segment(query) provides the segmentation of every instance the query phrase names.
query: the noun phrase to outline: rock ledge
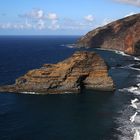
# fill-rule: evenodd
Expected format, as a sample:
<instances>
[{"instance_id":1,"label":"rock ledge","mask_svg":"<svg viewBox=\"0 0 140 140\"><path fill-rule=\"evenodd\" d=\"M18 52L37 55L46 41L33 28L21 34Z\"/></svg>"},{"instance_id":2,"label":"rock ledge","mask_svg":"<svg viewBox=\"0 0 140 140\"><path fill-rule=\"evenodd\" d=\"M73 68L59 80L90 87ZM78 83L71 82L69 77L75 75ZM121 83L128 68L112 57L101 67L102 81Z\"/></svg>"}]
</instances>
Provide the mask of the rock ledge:
<instances>
[{"instance_id":1,"label":"rock ledge","mask_svg":"<svg viewBox=\"0 0 140 140\"><path fill-rule=\"evenodd\" d=\"M23 76L17 79L14 85L12 85L4 86L0 87L0 92L16 92L20 93L25 92L45 94L49 94L70 93L76 93L80 92L83 88L96 90L109 91L113 91L114 89L114 84L112 79L108 74L108 68L104 61L99 55L94 52L89 52L85 51L83 52L78 52L74 53L71 57L63 61L56 64L46 64L42 67L39 69L32 70L27 73Z\"/></svg>"}]
</instances>

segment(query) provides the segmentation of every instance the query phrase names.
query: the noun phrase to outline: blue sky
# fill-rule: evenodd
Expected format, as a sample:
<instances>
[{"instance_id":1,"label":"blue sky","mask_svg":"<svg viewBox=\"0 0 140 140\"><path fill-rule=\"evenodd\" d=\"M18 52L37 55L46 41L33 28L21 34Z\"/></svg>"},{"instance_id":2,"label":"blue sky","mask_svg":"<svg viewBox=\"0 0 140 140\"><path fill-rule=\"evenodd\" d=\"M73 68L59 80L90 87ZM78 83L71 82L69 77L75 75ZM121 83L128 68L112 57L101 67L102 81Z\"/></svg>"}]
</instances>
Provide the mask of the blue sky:
<instances>
[{"instance_id":1,"label":"blue sky","mask_svg":"<svg viewBox=\"0 0 140 140\"><path fill-rule=\"evenodd\" d=\"M114 20L130 15L140 12L140 0L11 0L3 0L0 5L0 35L81 35L97 27L102 26Z\"/></svg>"}]
</instances>

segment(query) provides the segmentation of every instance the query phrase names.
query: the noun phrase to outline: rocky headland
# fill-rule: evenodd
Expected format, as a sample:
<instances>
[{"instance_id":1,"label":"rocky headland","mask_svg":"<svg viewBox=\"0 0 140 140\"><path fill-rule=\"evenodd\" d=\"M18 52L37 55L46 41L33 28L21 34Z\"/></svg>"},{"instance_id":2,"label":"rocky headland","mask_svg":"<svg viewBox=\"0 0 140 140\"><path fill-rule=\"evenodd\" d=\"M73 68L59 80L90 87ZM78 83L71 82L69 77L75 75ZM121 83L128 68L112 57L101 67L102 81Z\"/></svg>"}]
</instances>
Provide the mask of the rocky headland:
<instances>
[{"instance_id":1,"label":"rocky headland","mask_svg":"<svg viewBox=\"0 0 140 140\"><path fill-rule=\"evenodd\" d=\"M42 67L39 69L35 69L28 72L23 76L18 78L15 83L15 84L0 87L0 92L15 92L20 93L25 92L45 94L49 94L70 93L78 93L83 89L89 89L105 91L113 91L115 88L112 78L108 75L108 67L104 61L99 55L94 52L90 52L85 51L81 52L78 52L74 53L71 57L63 61L56 64L46 64Z\"/></svg>"},{"instance_id":2,"label":"rocky headland","mask_svg":"<svg viewBox=\"0 0 140 140\"><path fill-rule=\"evenodd\" d=\"M89 32L79 40L78 39L77 46L77 47L92 48L96 48L109 49L122 51L125 53L132 55L140 55L140 14L137 14L130 16L113 22L107 25L98 28Z\"/></svg>"}]
</instances>

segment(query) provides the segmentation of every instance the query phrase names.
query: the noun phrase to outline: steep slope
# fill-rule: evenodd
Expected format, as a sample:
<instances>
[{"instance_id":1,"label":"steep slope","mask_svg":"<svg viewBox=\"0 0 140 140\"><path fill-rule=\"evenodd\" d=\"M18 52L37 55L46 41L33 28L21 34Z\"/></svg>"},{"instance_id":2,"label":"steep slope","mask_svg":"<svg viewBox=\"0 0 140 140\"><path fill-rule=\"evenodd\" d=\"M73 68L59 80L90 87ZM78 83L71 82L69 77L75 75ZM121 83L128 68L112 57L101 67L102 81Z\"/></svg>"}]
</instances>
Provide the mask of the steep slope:
<instances>
[{"instance_id":1,"label":"steep slope","mask_svg":"<svg viewBox=\"0 0 140 140\"><path fill-rule=\"evenodd\" d=\"M79 40L78 39L77 45L78 47L93 48L97 48L110 49L122 51L128 54L133 55L140 55L140 14L136 14L131 16L130 16L113 22L109 24L102 27L100 27L88 33Z\"/></svg>"}]
</instances>

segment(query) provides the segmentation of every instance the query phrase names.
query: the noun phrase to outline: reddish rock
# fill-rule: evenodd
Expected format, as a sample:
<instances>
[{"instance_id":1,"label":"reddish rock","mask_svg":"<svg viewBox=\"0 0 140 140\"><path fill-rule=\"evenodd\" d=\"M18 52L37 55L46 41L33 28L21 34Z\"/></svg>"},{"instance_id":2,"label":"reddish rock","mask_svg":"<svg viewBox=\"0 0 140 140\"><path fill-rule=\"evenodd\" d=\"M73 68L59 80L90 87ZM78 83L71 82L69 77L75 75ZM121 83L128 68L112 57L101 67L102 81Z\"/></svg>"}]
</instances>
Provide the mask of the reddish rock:
<instances>
[{"instance_id":1,"label":"reddish rock","mask_svg":"<svg viewBox=\"0 0 140 140\"><path fill-rule=\"evenodd\" d=\"M33 92L45 94L49 93L53 94L58 93L65 93L70 92L75 93L80 92L81 89L86 88L90 88L95 90L112 91L114 90L114 84L112 79L108 74L108 68L104 61L99 55L94 52L87 52L83 51L85 52L78 52L74 53L71 57L63 61L56 64L45 64L42 68L33 70L30 71L23 76L17 79L15 84L13 85L6 86L0 87L0 92Z\"/></svg>"},{"instance_id":2,"label":"reddish rock","mask_svg":"<svg viewBox=\"0 0 140 140\"><path fill-rule=\"evenodd\" d=\"M130 16L113 22L109 24L102 27L100 27L88 33L79 40L77 44L78 47L93 48L97 48L110 49L122 51L128 54L133 55L140 55L140 14L137 14Z\"/></svg>"}]
</instances>

